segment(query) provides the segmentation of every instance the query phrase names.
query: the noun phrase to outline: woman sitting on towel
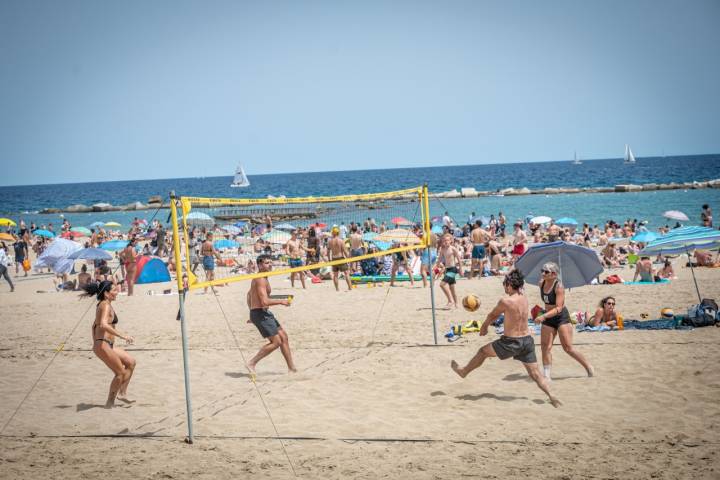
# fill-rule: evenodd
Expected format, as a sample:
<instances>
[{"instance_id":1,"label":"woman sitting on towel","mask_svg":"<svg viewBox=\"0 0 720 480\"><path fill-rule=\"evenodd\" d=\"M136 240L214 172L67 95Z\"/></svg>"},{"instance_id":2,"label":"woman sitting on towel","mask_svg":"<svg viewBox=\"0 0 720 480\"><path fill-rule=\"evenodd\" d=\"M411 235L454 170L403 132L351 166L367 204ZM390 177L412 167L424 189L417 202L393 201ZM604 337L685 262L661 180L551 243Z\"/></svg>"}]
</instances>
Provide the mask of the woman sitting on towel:
<instances>
[{"instance_id":1,"label":"woman sitting on towel","mask_svg":"<svg viewBox=\"0 0 720 480\"><path fill-rule=\"evenodd\" d=\"M617 326L617 313L615 309L616 301L614 297L610 296L604 298L600 301L599 306L594 315L587 320L587 325L592 327L605 326L613 328Z\"/></svg>"},{"instance_id":2,"label":"woman sitting on towel","mask_svg":"<svg viewBox=\"0 0 720 480\"><path fill-rule=\"evenodd\" d=\"M655 277L655 282L659 281L663 279L670 279L675 278L675 274L670 259L665 258L664 265L662 269L658 270L657 274Z\"/></svg>"}]
</instances>

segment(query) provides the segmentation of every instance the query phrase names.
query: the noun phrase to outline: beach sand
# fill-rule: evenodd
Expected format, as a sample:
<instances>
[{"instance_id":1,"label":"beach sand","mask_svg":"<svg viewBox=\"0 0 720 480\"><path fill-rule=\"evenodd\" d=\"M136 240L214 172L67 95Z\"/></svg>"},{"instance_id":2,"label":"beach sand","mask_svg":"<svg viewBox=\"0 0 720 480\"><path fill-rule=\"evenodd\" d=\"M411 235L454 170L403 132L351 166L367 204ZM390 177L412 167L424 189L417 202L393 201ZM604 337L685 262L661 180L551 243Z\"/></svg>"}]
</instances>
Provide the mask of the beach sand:
<instances>
[{"instance_id":1,"label":"beach sand","mask_svg":"<svg viewBox=\"0 0 720 480\"><path fill-rule=\"evenodd\" d=\"M473 333L450 345L442 336L449 324L483 319L501 295L501 279L461 280L457 286L460 296L473 292L483 300L479 312L438 310L438 346L434 346L428 288L359 286L351 292L335 292L330 282L292 290L286 276L272 277L273 294L295 293L293 306L272 309L289 334L299 373L289 376L279 350L259 364L257 384L251 382L244 364L263 343L255 328L247 323L246 282L218 289L219 296L191 292L186 303L195 443L187 446L180 324L176 319L178 296L150 296L143 293L164 288L158 285L137 286L138 295L116 300L120 330L135 336L136 344L127 348L139 363L128 393L136 401L108 411L103 407L112 373L92 354L90 330L95 302L70 293L34 293L52 289L51 277L37 275L18 280L15 294L0 283L0 370L0 478L94 478L111 475L120 478L418 478L719 478L720 406L720 328L711 327L686 331L623 331L574 334L575 345L594 365L597 377L587 378L582 367L555 345L552 389L565 405L555 410L516 361L491 359L463 381L448 368L452 358L463 364L485 343L497 338L493 328L486 338ZM626 319L657 318L663 306L682 312L698 301L689 269L677 268L680 277L667 286L589 286L568 291L566 303L571 311L593 309L601 297L612 293ZM696 269L703 297L720 299L720 269ZM538 287L527 286L531 305L539 302ZM445 304L443 294L436 288L437 305ZM620 273L630 279L629 268Z\"/></svg>"}]
</instances>

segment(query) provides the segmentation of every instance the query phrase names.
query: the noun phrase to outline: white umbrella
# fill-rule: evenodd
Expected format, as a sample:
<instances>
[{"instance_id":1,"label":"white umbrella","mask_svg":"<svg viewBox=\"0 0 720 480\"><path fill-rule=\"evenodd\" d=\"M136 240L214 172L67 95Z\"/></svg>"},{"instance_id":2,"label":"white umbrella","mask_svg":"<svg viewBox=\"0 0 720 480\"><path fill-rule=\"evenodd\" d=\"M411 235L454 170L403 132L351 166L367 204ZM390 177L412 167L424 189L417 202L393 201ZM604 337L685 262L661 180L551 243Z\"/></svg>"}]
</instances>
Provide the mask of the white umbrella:
<instances>
[{"instance_id":1,"label":"white umbrella","mask_svg":"<svg viewBox=\"0 0 720 480\"><path fill-rule=\"evenodd\" d=\"M671 211L667 211L663 213L663 217L673 220L680 221L688 221L689 219L687 215L680 211L672 210Z\"/></svg>"},{"instance_id":2,"label":"white umbrella","mask_svg":"<svg viewBox=\"0 0 720 480\"><path fill-rule=\"evenodd\" d=\"M538 216L530 219L530 223L532 223L538 225L546 224L552 221L551 217L545 216Z\"/></svg>"},{"instance_id":3,"label":"white umbrella","mask_svg":"<svg viewBox=\"0 0 720 480\"><path fill-rule=\"evenodd\" d=\"M48 267L57 273L67 273L71 271L74 262L67 257L84 248L76 242L60 238L56 238L50 244L37 259L34 265L35 268Z\"/></svg>"},{"instance_id":4,"label":"white umbrella","mask_svg":"<svg viewBox=\"0 0 720 480\"><path fill-rule=\"evenodd\" d=\"M214 220L208 215L202 212L192 212L187 215L186 220L189 225L213 226Z\"/></svg>"}]
</instances>

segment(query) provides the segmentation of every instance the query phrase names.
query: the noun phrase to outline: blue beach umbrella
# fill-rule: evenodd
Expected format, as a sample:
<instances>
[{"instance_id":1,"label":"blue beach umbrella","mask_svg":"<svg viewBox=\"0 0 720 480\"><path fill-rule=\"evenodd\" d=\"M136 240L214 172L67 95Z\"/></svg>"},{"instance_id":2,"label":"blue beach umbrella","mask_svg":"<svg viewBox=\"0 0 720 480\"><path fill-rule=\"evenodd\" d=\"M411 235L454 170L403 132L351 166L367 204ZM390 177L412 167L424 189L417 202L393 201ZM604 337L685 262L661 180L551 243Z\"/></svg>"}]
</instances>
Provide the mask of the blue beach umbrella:
<instances>
[{"instance_id":1,"label":"blue beach umbrella","mask_svg":"<svg viewBox=\"0 0 720 480\"><path fill-rule=\"evenodd\" d=\"M225 249L236 248L240 245L236 241L227 239L221 239L213 242L214 247L217 249Z\"/></svg>"},{"instance_id":2,"label":"blue beach umbrella","mask_svg":"<svg viewBox=\"0 0 720 480\"><path fill-rule=\"evenodd\" d=\"M36 235L48 238L54 238L56 235L52 232L47 230L39 229L32 232L35 236Z\"/></svg>"},{"instance_id":3,"label":"blue beach umbrella","mask_svg":"<svg viewBox=\"0 0 720 480\"><path fill-rule=\"evenodd\" d=\"M121 250L127 246L128 242L124 240L111 240L107 241L100 245L101 249L109 251L117 251Z\"/></svg>"},{"instance_id":4,"label":"blue beach umbrella","mask_svg":"<svg viewBox=\"0 0 720 480\"><path fill-rule=\"evenodd\" d=\"M374 240L370 242L373 243L380 251L384 251L390 249L393 243L389 242L387 242Z\"/></svg>"},{"instance_id":5,"label":"blue beach umbrella","mask_svg":"<svg viewBox=\"0 0 720 480\"><path fill-rule=\"evenodd\" d=\"M98 248L84 248L73 253L68 257L69 259L104 260L112 260L113 256L105 250Z\"/></svg>"},{"instance_id":6,"label":"blue beach umbrella","mask_svg":"<svg viewBox=\"0 0 720 480\"><path fill-rule=\"evenodd\" d=\"M97 221L90 224L91 229L92 228L96 228L103 227L105 226L104 222Z\"/></svg>"},{"instance_id":7,"label":"blue beach umbrella","mask_svg":"<svg viewBox=\"0 0 720 480\"><path fill-rule=\"evenodd\" d=\"M544 263L552 262L558 265L560 270L558 277L566 288L574 288L589 284L594 279L604 270L596 252L591 249L574 244L558 241L556 242L532 245L517 261L515 266L523 275L527 283L534 285L539 285L541 278L541 270Z\"/></svg>"},{"instance_id":8,"label":"blue beach umbrella","mask_svg":"<svg viewBox=\"0 0 720 480\"><path fill-rule=\"evenodd\" d=\"M244 221L237 221L234 225L235 227L242 228L248 223Z\"/></svg>"},{"instance_id":9,"label":"blue beach umbrella","mask_svg":"<svg viewBox=\"0 0 720 480\"><path fill-rule=\"evenodd\" d=\"M648 243L653 241L657 239L658 235L650 231L642 231L635 234L631 239L632 241L640 243Z\"/></svg>"},{"instance_id":10,"label":"blue beach umbrella","mask_svg":"<svg viewBox=\"0 0 720 480\"><path fill-rule=\"evenodd\" d=\"M378 235L378 233L372 232L367 232L362 235L362 239L365 241L373 241Z\"/></svg>"},{"instance_id":11,"label":"blue beach umbrella","mask_svg":"<svg viewBox=\"0 0 720 480\"><path fill-rule=\"evenodd\" d=\"M443 229L440 225L433 225L431 229L431 232L437 234L442 234L444 230Z\"/></svg>"},{"instance_id":12,"label":"blue beach umbrella","mask_svg":"<svg viewBox=\"0 0 720 480\"><path fill-rule=\"evenodd\" d=\"M296 229L296 227L288 223L280 223L282 224L274 225L275 230L276 229L288 231L291 231Z\"/></svg>"},{"instance_id":13,"label":"blue beach umbrella","mask_svg":"<svg viewBox=\"0 0 720 480\"><path fill-rule=\"evenodd\" d=\"M579 223L575 219L567 217L563 217L555 221L556 224L563 227L577 227Z\"/></svg>"},{"instance_id":14,"label":"blue beach umbrella","mask_svg":"<svg viewBox=\"0 0 720 480\"><path fill-rule=\"evenodd\" d=\"M687 227L683 232L677 232L682 229L676 229L675 233L671 232L669 234L649 243L639 254L643 255L668 254L686 253L690 256L690 250L701 249L713 249L720 248L720 231L707 227ZM692 262L690 262L691 270L698 298L701 302L702 299L694 272Z\"/></svg>"}]
</instances>

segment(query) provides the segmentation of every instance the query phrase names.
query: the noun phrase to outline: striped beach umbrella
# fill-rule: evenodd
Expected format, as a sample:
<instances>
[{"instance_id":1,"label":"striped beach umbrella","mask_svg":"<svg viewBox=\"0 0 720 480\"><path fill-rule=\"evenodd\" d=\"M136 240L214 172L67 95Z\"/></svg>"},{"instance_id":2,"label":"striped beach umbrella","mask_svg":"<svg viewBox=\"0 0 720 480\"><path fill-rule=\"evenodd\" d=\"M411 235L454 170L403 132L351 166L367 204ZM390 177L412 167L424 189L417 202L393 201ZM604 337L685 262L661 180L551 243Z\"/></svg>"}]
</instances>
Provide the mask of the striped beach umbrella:
<instances>
[{"instance_id":1,"label":"striped beach umbrella","mask_svg":"<svg viewBox=\"0 0 720 480\"><path fill-rule=\"evenodd\" d=\"M666 235L648 244L640 253L640 255L671 254L687 253L690 258L690 250L703 249L713 249L720 248L720 231L707 227L687 227L685 231L679 232L680 228L670 232ZM701 302L702 299L694 272L692 261L690 261L691 270L698 298Z\"/></svg>"}]
</instances>

